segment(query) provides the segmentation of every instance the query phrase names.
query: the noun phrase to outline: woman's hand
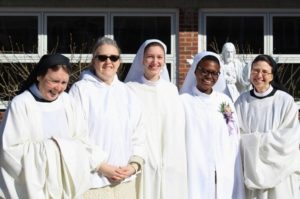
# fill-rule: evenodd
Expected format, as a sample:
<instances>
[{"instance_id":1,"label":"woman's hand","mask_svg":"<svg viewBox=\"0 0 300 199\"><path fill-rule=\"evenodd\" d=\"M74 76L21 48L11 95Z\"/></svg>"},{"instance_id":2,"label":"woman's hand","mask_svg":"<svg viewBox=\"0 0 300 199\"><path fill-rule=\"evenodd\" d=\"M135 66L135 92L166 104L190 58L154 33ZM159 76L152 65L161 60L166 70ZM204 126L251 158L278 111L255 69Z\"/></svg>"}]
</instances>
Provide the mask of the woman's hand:
<instances>
[{"instance_id":1,"label":"woman's hand","mask_svg":"<svg viewBox=\"0 0 300 199\"><path fill-rule=\"evenodd\" d=\"M132 175L136 174L139 168L139 165L135 163L131 163L123 167L118 167L110 165L106 163L102 163L98 171L99 172L103 175L112 183L119 183Z\"/></svg>"},{"instance_id":2,"label":"woman's hand","mask_svg":"<svg viewBox=\"0 0 300 199\"><path fill-rule=\"evenodd\" d=\"M125 175L127 175L127 177L130 177L132 175L136 174L136 173L138 170L139 166L135 163L131 163L126 166L122 167L120 167L120 168Z\"/></svg>"},{"instance_id":3,"label":"woman's hand","mask_svg":"<svg viewBox=\"0 0 300 199\"><path fill-rule=\"evenodd\" d=\"M107 178L110 182L115 183L119 183L124 180L127 176L120 167L113 166L106 163L102 163L99 168L98 172L99 172Z\"/></svg>"}]
</instances>

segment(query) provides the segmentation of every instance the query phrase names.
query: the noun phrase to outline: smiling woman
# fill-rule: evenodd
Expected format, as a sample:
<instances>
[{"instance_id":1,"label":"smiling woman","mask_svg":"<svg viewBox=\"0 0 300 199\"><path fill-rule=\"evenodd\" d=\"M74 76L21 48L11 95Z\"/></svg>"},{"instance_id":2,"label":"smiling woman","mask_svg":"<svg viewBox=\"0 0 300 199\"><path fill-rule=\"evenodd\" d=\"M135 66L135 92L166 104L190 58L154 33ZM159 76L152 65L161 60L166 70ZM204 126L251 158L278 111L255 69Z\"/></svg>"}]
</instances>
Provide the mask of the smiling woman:
<instances>
[{"instance_id":1,"label":"smiling woman","mask_svg":"<svg viewBox=\"0 0 300 199\"><path fill-rule=\"evenodd\" d=\"M71 72L71 66L70 62L68 58L59 54L55 54L51 55L44 55L40 60L38 64L31 73L21 87L18 93L22 93L34 84L38 87L39 91L39 97L45 100L52 101L56 99L57 95L51 97L50 95L63 92L66 88L67 84L69 80L69 76Z\"/></svg>"},{"instance_id":2,"label":"smiling woman","mask_svg":"<svg viewBox=\"0 0 300 199\"><path fill-rule=\"evenodd\" d=\"M241 164L239 153L239 130L236 112L233 104L230 98L223 93L216 91L213 87L217 82L220 72L220 62L217 54L209 51L203 51L194 57L192 66L189 70L184 82L181 92L182 92L181 99L185 108L186 128L186 142L188 171L189 199L204 198L221 198L245 199Z\"/></svg>"},{"instance_id":3,"label":"smiling woman","mask_svg":"<svg viewBox=\"0 0 300 199\"><path fill-rule=\"evenodd\" d=\"M267 199L267 198L278 199L285 198L298 199L300 195L299 190L299 169L300 161L299 157L300 153L299 149L300 127L298 118L299 116L299 108L294 101L294 98L286 92L279 79L278 66L274 59L268 55L258 55L252 62L250 79L254 88L242 94L235 103L236 110L240 124L241 134L241 150L243 158L243 170L247 194L247 198L252 199L256 198Z\"/></svg>"},{"instance_id":4,"label":"smiling woman","mask_svg":"<svg viewBox=\"0 0 300 199\"><path fill-rule=\"evenodd\" d=\"M77 105L82 111L89 130L89 137L90 141L96 144L107 156L98 169L90 175L92 183L89 191L85 193L84 198L87 199L93 198L122 199L136 199L135 176L139 174L143 167L144 157L144 146L142 122L142 113L140 109L139 103L135 96L125 84L118 79L117 72L121 64L120 55L120 50L116 42L109 38L103 37L96 42L93 49L93 57L89 68L81 74L81 80L73 84L70 90L70 94L74 97Z\"/></svg>"},{"instance_id":5,"label":"smiling woman","mask_svg":"<svg viewBox=\"0 0 300 199\"><path fill-rule=\"evenodd\" d=\"M120 53L120 49L115 46L110 44L104 43L98 46L95 46L93 53L93 57L91 65L92 69L99 78L104 82L110 85L112 82L120 66L120 59L119 61Z\"/></svg>"},{"instance_id":6,"label":"smiling woman","mask_svg":"<svg viewBox=\"0 0 300 199\"><path fill-rule=\"evenodd\" d=\"M146 131L146 147L148 152L145 166L142 172L143 188L143 192L140 192L140 198L145 199L162 199L166 198L179 199L187 199L186 155L185 153L184 118L184 114L182 105L179 98L177 87L170 82L167 68L165 62L167 49L165 44L161 41L156 39L149 39L142 44L137 52L133 62L125 80L127 84L139 98L144 108L145 118L144 124Z\"/></svg>"},{"instance_id":7,"label":"smiling woman","mask_svg":"<svg viewBox=\"0 0 300 199\"><path fill-rule=\"evenodd\" d=\"M68 58L59 54L47 54L42 57L23 85L19 92L20 94L13 98L8 107L0 127L1 143L0 155L1 159L0 164L0 198L47 198L50 196L54 198L80 198L85 191L89 188L89 173L98 167L103 158L103 154L87 143L86 136L87 133L82 115L76 107L73 100L65 91L68 82L71 69L71 65ZM78 163L80 160L80 168Z\"/></svg>"}]
</instances>

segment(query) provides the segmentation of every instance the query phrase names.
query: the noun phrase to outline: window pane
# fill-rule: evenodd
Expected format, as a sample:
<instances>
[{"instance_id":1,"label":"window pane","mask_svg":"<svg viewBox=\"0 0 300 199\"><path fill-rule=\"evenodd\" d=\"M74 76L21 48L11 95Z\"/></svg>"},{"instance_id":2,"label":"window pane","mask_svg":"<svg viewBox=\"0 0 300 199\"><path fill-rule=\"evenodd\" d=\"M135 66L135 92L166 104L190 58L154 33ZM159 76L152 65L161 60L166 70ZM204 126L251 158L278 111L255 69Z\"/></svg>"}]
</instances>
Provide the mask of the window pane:
<instances>
[{"instance_id":1,"label":"window pane","mask_svg":"<svg viewBox=\"0 0 300 199\"><path fill-rule=\"evenodd\" d=\"M289 92L294 98L296 98L300 99L300 63L295 63L291 64L289 63L285 63L283 64L279 64L280 74L282 82Z\"/></svg>"},{"instance_id":2,"label":"window pane","mask_svg":"<svg viewBox=\"0 0 300 199\"><path fill-rule=\"evenodd\" d=\"M300 17L273 17L273 40L274 38L273 45L274 49L273 50L274 54L299 54L300 52Z\"/></svg>"},{"instance_id":3,"label":"window pane","mask_svg":"<svg viewBox=\"0 0 300 199\"><path fill-rule=\"evenodd\" d=\"M17 91L20 89L20 85L26 80L29 74L32 70L36 64L34 63L6 63L8 64L1 63L0 66L0 100L10 100L15 96Z\"/></svg>"},{"instance_id":4,"label":"window pane","mask_svg":"<svg viewBox=\"0 0 300 199\"><path fill-rule=\"evenodd\" d=\"M119 16L114 18L114 37L121 49L122 53L129 54L135 54L140 46L145 40L150 39L158 39L162 41L166 44L167 48L167 53L170 53L171 43L171 17L141 17L143 16L133 17Z\"/></svg>"},{"instance_id":5,"label":"window pane","mask_svg":"<svg viewBox=\"0 0 300 199\"><path fill-rule=\"evenodd\" d=\"M10 54L14 53L18 54L19 53L37 53L37 49L38 33L37 28L38 30L38 18L35 16L0 16L0 40L1 52L6 53L10 53Z\"/></svg>"},{"instance_id":6,"label":"window pane","mask_svg":"<svg viewBox=\"0 0 300 199\"><path fill-rule=\"evenodd\" d=\"M207 49L219 53L221 52L223 45L227 42L231 42L235 45L237 49L237 53L242 54L248 54L253 53L258 54L264 52L263 45L264 47L264 40L263 42L264 32L263 17L233 16L208 16L207 19L206 31L207 37Z\"/></svg>"},{"instance_id":7,"label":"window pane","mask_svg":"<svg viewBox=\"0 0 300 199\"><path fill-rule=\"evenodd\" d=\"M78 62L76 63L72 63L72 69L69 80L68 86L66 90L67 91L69 90L72 85L80 79L80 74L89 67L89 63Z\"/></svg>"},{"instance_id":8,"label":"window pane","mask_svg":"<svg viewBox=\"0 0 300 199\"><path fill-rule=\"evenodd\" d=\"M121 81L124 81L127 75L127 74L129 71L131 64L132 63L123 63L121 67L120 67L118 72L118 76Z\"/></svg>"},{"instance_id":9,"label":"window pane","mask_svg":"<svg viewBox=\"0 0 300 199\"><path fill-rule=\"evenodd\" d=\"M104 36L104 17L94 16L49 16L47 23L48 45L48 51L53 52L73 54L87 54L91 52L91 49L98 38Z\"/></svg>"}]
</instances>

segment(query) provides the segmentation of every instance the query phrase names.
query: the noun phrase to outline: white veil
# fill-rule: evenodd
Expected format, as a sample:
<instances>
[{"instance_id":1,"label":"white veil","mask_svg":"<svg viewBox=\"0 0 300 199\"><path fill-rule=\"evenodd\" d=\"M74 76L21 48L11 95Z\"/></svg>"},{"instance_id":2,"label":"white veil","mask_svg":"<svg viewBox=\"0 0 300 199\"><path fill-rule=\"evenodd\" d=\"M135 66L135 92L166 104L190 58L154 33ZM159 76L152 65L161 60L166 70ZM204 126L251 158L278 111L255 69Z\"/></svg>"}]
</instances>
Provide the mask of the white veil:
<instances>
[{"instance_id":1,"label":"white veil","mask_svg":"<svg viewBox=\"0 0 300 199\"><path fill-rule=\"evenodd\" d=\"M200 53L199 53L193 58L193 62L187 74L183 84L180 90L180 93L189 93L191 94L193 89L196 85L197 84L196 80L195 71L196 68L198 63L206 56L210 55L216 57L219 61L220 63L219 55L213 52L208 51L204 51ZM219 82L219 79L218 80Z\"/></svg>"},{"instance_id":2,"label":"white veil","mask_svg":"<svg viewBox=\"0 0 300 199\"><path fill-rule=\"evenodd\" d=\"M125 82L133 81L136 82L140 82L141 80L141 78L144 74L144 68L143 64L144 50L147 45L154 42L160 43L164 48L165 54L166 57L167 48L165 44L161 41L156 39L148 39L150 40L146 40L140 47L135 57L128 73L125 79ZM165 63L161 71L161 75L160 77L165 80L170 81L169 74Z\"/></svg>"}]
</instances>

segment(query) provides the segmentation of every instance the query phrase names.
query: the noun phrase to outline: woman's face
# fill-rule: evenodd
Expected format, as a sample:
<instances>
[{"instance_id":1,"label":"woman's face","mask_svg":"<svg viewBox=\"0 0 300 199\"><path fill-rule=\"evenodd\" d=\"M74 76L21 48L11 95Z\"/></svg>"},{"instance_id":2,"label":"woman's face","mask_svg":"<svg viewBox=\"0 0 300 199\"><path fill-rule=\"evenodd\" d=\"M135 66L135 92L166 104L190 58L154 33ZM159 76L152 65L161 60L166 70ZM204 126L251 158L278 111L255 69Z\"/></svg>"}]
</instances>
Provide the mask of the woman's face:
<instances>
[{"instance_id":1,"label":"woman's face","mask_svg":"<svg viewBox=\"0 0 300 199\"><path fill-rule=\"evenodd\" d=\"M209 94L212 92L212 88L218 79L218 77L220 73L220 66L216 61L210 60L203 60L205 61L200 61L195 71L195 74L197 83L197 87L200 91L204 93Z\"/></svg>"},{"instance_id":2,"label":"woman's face","mask_svg":"<svg viewBox=\"0 0 300 199\"><path fill-rule=\"evenodd\" d=\"M151 80L158 80L160 77L160 73L162 69L163 66L164 68L165 60L165 56L164 49L160 46L150 46L144 53L143 66L144 64L144 75L146 79Z\"/></svg>"},{"instance_id":3,"label":"woman's face","mask_svg":"<svg viewBox=\"0 0 300 199\"><path fill-rule=\"evenodd\" d=\"M273 79L272 68L267 62L263 61L259 61L255 63L253 63L251 71L250 80L256 91L260 93L264 92L269 88L270 84L270 83Z\"/></svg>"},{"instance_id":4,"label":"woman's face","mask_svg":"<svg viewBox=\"0 0 300 199\"><path fill-rule=\"evenodd\" d=\"M69 75L63 68L59 68L59 69L55 71L49 68L45 76L38 76L37 78L38 84L38 88L42 95L44 99L49 101L53 101L66 89L69 79Z\"/></svg>"},{"instance_id":5,"label":"woman's face","mask_svg":"<svg viewBox=\"0 0 300 199\"><path fill-rule=\"evenodd\" d=\"M103 81L108 84L111 84L117 72L120 65L119 53L118 49L114 46L105 44L106 45L99 46L95 52L92 60L92 64L94 68L96 75Z\"/></svg>"}]
</instances>

